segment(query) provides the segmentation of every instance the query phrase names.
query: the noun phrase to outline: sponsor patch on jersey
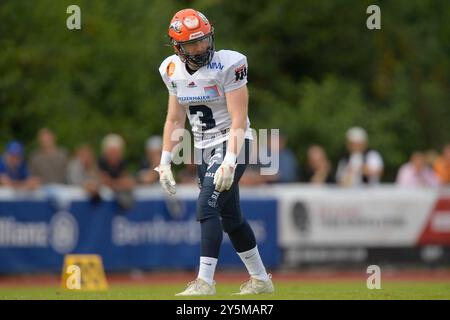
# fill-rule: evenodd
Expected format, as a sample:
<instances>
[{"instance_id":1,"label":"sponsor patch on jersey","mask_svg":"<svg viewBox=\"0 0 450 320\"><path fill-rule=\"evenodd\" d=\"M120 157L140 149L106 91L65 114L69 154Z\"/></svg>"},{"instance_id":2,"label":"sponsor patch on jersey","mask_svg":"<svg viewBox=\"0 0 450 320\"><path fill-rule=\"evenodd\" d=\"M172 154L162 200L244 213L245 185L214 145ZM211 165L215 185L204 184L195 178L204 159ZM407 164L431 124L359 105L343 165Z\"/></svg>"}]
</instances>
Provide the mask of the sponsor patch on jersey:
<instances>
[{"instance_id":1,"label":"sponsor patch on jersey","mask_svg":"<svg viewBox=\"0 0 450 320\"><path fill-rule=\"evenodd\" d=\"M170 77L174 74L175 68L175 64L174 62L170 62L167 67L166 70L168 76Z\"/></svg>"},{"instance_id":2,"label":"sponsor patch on jersey","mask_svg":"<svg viewBox=\"0 0 450 320\"><path fill-rule=\"evenodd\" d=\"M220 95L219 91L217 87L217 85L212 85L214 86L210 86L204 87L205 94L210 97L213 98L219 97Z\"/></svg>"},{"instance_id":3,"label":"sponsor patch on jersey","mask_svg":"<svg viewBox=\"0 0 450 320\"><path fill-rule=\"evenodd\" d=\"M211 97L206 95L202 96L179 96L178 99L180 103L192 103L203 102L207 102L211 101Z\"/></svg>"},{"instance_id":4,"label":"sponsor patch on jersey","mask_svg":"<svg viewBox=\"0 0 450 320\"><path fill-rule=\"evenodd\" d=\"M245 64L241 66L240 67L235 69L235 82L240 81L247 77L247 68Z\"/></svg>"},{"instance_id":5,"label":"sponsor patch on jersey","mask_svg":"<svg viewBox=\"0 0 450 320\"><path fill-rule=\"evenodd\" d=\"M218 70L222 70L224 67L224 65L219 62L218 63L216 62L212 62L207 65L207 69Z\"/></svg>"},{"instance_id":6,"label":"sponsor patch on jersey","mask_svg":"<svg viewBox=\"0 0 450 320\"><path fill-rule=\"evenodd\" d=\"M188 86L189 88L193 88L197 87L197 86L194 81L193 81L189 83Z\"/></svg>"}]
</instances>

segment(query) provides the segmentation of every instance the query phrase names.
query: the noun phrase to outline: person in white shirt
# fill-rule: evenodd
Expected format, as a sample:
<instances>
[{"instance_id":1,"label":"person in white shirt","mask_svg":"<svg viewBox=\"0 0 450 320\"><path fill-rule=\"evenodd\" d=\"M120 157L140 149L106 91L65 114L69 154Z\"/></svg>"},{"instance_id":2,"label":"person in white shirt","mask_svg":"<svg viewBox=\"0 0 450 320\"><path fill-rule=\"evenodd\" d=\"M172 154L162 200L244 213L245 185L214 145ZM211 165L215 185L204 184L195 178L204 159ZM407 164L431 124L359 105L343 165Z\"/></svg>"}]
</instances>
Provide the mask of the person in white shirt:
<instances>
[{"instance_id":1,"label":"person in white shirt","mask_svg":"<svg viewBox=\"0 0 450 320\"><path fill-rule=\"evenodd\" d=\"M197 218L201 226L201 253L198 278L189 283L187 289L177 295L185 296L198 295L212 295L216 293L214 275L223 235L223 231L227 232L234 247L250 274L250 280L241 286L239 294L252 294L274 292L273 283L261 260L253 231L243 216L240 208L238 183L248 163L249 148L252 137L248 115L248 103L247 78L248 66L246 56L235 51L227 50L214 51L214 30L206 17L201 13L192 9L185 9L176 13L172 19L169 28L169 37L175 53L164 60L160 66L159 71L169 93L168 111L163 134L163 148L160 165L156 169L160 175L160 184L172 196L176 191L176 184L172 174L171 165L175 146L179 143L176 132L184 128L186 116L191 124L196 154L200 154L202 159L197 168L200 181L200 192L197 205Z\"/></svg>"},{"instance_id":2,"label":"person in white shirt","mask_svg":"<svg viewBox=\"0 0 450 320\"><path fill-rule=\"evenodd\" d=\"M382 175L384 167L383 161L381 156L377 151L367 148L368 144L368 136L365 130L359 127L352 127L346 133L348 153L339 161L336 174L336 179L339 185L349 187L365 185L375 185L380 183L380 179Z\"/></svg>"}]
</instances>

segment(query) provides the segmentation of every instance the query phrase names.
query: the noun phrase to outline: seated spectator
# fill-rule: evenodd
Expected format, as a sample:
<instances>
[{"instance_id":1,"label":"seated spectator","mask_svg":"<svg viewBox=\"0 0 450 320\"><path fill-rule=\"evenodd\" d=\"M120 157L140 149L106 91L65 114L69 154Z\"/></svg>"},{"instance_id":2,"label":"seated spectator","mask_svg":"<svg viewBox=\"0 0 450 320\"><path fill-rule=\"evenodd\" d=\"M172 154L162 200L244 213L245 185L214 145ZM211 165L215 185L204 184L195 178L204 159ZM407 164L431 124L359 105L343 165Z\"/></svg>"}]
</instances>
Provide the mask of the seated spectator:
<instances>
[{"instance_id":1,"label":"seated spectator","mask_svg":"<svg viewBox=\"0 0 450 320\"><path fill-rule=\"evenodd\" d=\"M138 174L138 181L143 184L153 184L159 182L159 176L158 172L153 169L159 165L161 159L162 145L162 138L159 136L152 136L147 140L146 145L146 157L142 162Z\"/></svg>"},{"instance_id":2,"label":"seated spectator","mask_svg":"<svg viewBox=\"0 0 450 320\"><path fill-rule=\"evenodd\" d=\"M401 166L397 176L396 183L401 186L408 187L434 187L439 186L439 180L432 169L426 164L426 158L424 153L418 151L413 153L411 157L409 162Z\"/></svg>"},{"instance_id":3,"label":"seated spectator","mask_svg":"<svg viewBox=\"0 0 450 320\"><path fill-rule=\"evenodd\" d=\"M93 200L99 200L99 196L100 176L96 161L93 150L89 145L85 144L77 148L76 153L74 158L69 162L67 172L67 180L69 184L76 185L84 188L86 192L90 195Z\"/></svg>"},{"instance_id":4,"label":"seated spectator","mask_svg":"<svg viewBox=\"0 0 450 320\"><path fill-rule=\"evenodd\" d=\"M298 167L297 160L293 152L285 146L287 141L284 135L280 134L279 136L270 136L267 142L267 150L262 150L261 153L257 151L256 143L253 143L252 148L252 153L251 158L257 160L255 165L254 161L248 166L240 181L242 185L257 185L269 183L290 183L299 181ZM276 164L274 159L278 158L278 166L276 174L263 174L263 169L273 168L275 169ZM266 155L267 155L269 163L262 163L266 160L260 158L261 154Z\"/></svg>"},{"instance_id":5,"label":"seated spectator","mask_svg":"<svg viewBox=\"0 0 450 320\"><path fill-rule=\"evenodd\" d=\"M55 183L62 184L66 182L67 155L65 151L56 145L56 139L52 131L47 128L41 128L38 133L39 150L35 151L31 156L30 163L30 170L32 175L40 179L42 184L46 184Z\"/></svg>"},{"instance_id":6,"label":"seated spectator","mask_svg":"<svg viewBox=\"0 0 450 320\"><path fill-rule=\"evenodd\" d=\"M262 166L259 161L258 152L258 143L256 138L251 141L250 161L239 182L239 185L246 186L254 186L266 184L268 181L268 176L261 175L261 170Z\"/></svg>"},{"instance_id":7,"label":"seated spectator","mask_svg":"<svg viewBox=\"0 0 450 320\"><path fill-rule=\"evenodd\" d=\"M365 184L374 185L379 183L383 172L384 165L381 155L376 151L367 148L368 142L368 137L366 132L363 128L357 127L353 127L348 130L346 135L347 141L347 147L348 153L343 157L339 161L336 174L336 179L339 185L348 187L353 186L360 186Z\"/></svg>"},{"instance_id":8,"label":"seated spectator","mask_svg":"<svg viewBox=\"0 0 450 320\"><path fill-rule=\"evenodd\" d=\"M433 168L436 161L439 157L440 156L438 152L436 150L432 149L429 149L424 151L425 158L426 160L426 164L431 168Z\"/></svg>"},{"instance_id":9,"label":"seated spectator","mask_svg":"<svg viewBox=\"0 0 450 320\"><path fill-rule=\"evenodd\" d=\"M191 159L189 163L185 163L183 168L179 171L178 176L178 181L182 184L199 184L199 179L197 171L197 167L195 163L194 154L192 154Z\"/></svg>"},{"instance_id":10,"label":"seated spectator","mask_svg":"<svg viewBox=\"0 0 450 320\"><path fill-rule=\"evenodd\" d=\"M185 166L179 171L178 176L180 184L196 184L198 183L198 179L197 168L195 164L185 164Z\"/></svg>"},{"instance_id":11,"label":"seated spectator","mask_svg":"<svg viewBox=\"0 0 450 320\"><path fill-rule=\"evenodd\" d=\"M120 135L114 134L109 134L102 140L102 154L99 160L100 178L101 184L108 187L114 191L119 204L123 209L127 209L131 207L134 201L132 195L132 190L135 184L134 179L129 174L127 170L127 165L124 159L124 152L125 144L123 139Z\"/></svg>"},{"instance_id":12,"label":"seated spectator","mask_svg":"<svg viewBox=\"0 0 450 320\"><path fill-rule=\"evenodd\" d=\"M272 138L268 140L269 144L270 155L273 156L274 153L278 152L279 156L279 166L278 173L271 177L269 175L269 182L282 183L290 183L299 181L298 169L298 165L296 157L292 151L287 147L287 140L284 135L280 134L279 136L278 145L275 141L276 137L272 137Z\"/></svg>"},{"instance_id":13,"label":"seated spectator","mask_svg":"<svg viewBox=\"0 0 450 320\"><path fill-rule=\"evenodd\" d=\"M308 148L307 155L307 163L304 175L304 182L316 184L327 184L336 183L333 175L331 166L324 149L318 145L313 145Z\"/></svg>"},{"instance_id":14,"label":"seated spectator","mask_svg":"<svg viewBox=\"0 0 450 320\"><path fill-rule=\"evenodd\" d=\"M442 155L439 156L434 163L433 167L436 174L442 184L450 184L450 144L448 144L443 147Z\"/></svg>"},{"instance_id":15,"label":"seated spectator","mask_svg":"<svg viewBox=\"0 0 450 320\"><path fill-rule=\"evenodd\" d=\"M38 179L31 176L29 174L27 166L24 160L24 154L23 147L18 141L12 141L7 144L5 152L0 159L0 184L4 186L13 187L11 188L29 190L37 188L39 185Z\"/></svg>"}]
</instances>

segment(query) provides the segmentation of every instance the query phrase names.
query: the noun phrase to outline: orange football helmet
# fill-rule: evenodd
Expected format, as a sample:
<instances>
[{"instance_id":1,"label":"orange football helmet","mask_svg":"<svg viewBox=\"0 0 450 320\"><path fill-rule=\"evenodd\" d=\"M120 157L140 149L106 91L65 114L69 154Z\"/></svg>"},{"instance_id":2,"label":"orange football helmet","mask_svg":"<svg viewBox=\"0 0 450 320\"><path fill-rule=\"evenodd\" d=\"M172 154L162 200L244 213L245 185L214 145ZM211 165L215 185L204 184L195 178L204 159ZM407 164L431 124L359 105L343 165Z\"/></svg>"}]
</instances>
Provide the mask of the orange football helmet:
<instances>
[{"instance_id":1,"label":"orange football helmet","mask_svg":"<svg viewBox=\"0 0 450 320\"><path fill-rule=\"evenodd\" d=\"M168 31L171 43L176 53L184 63L190 62L189 63L199 67L209 64L214 54L214 30L206 17L200 12L193 9L184 9L177 12L172 19ZM208 41L208 46L205 52L198 54L191 54L185 49L184 45L196 42L199 41Z\"/></svg>"}]
</instances>

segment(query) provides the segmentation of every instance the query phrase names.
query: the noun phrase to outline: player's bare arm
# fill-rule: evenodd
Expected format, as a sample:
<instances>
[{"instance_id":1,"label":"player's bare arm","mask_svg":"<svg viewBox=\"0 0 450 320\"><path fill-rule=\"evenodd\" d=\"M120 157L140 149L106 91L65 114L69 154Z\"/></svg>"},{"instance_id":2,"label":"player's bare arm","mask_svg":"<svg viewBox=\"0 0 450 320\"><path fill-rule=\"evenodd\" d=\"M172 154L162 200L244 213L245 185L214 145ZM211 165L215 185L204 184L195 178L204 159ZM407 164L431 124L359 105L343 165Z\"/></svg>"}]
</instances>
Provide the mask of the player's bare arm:
<instances>
[{"instance_id":1,"label":"player's bare arm","mask_svg":"<svg viewBox=\"0 0 450 320\"><path fill-rule=\"evenodd\" d=\"M178 103L177 97L173 95L169 95L168 108L166 119L164 126L163 139L163 151L172 152L174 147L177 143L180 137L174 136L177 129L182 129L185 127L186 113L185 109Z\"/></svg>"},{"instance_id":2,"label":"player's bare arm","mask_svg":"<svg viewBox=\"0 0 450 320\"><path fill-rule=\"evenodd\" d=\"M227 107L229 113L232 121L230 132L230 138L227 151L237 155L241 150L245 135L245 131L247 126L248 106L248 90L246 85L240 88L226 93Z\"/></svg>"},{"instance_id":3,"label":"player's bare arm","mask_svg":"<svg viewBox=\"0 0 450 320\"><path fill-rule=\"evenodd\" d=\"M248 90L246 85L238 89L226 93L227 109L230 115L231 120L230 137L228 144L227 151L223 162L215 174L214 182L218 191L222 192L230 189L234 181L234 172L237 156L239 154L243 144L245 136L245 130L247 126L248 102Z\"/></svg>"},{"instance_id":4,"label":"player's bare arm","mask_svg":"<svg viewBox=\"0 0 450 320\"><path fill-rule=\"evenodd\" d=\"M163 150L160 165L154 169L160 173L160 182L165 191L172 195L176 194L176 183L173 176L171 168L171 164L173 148L177 143L181 135L177 136L177 129L183 129L185 125L186 113L185 109L180 105L175 95L169 95L168 108L166 119L164 126L163 139Z\"/></svg>"}]
</instances>

